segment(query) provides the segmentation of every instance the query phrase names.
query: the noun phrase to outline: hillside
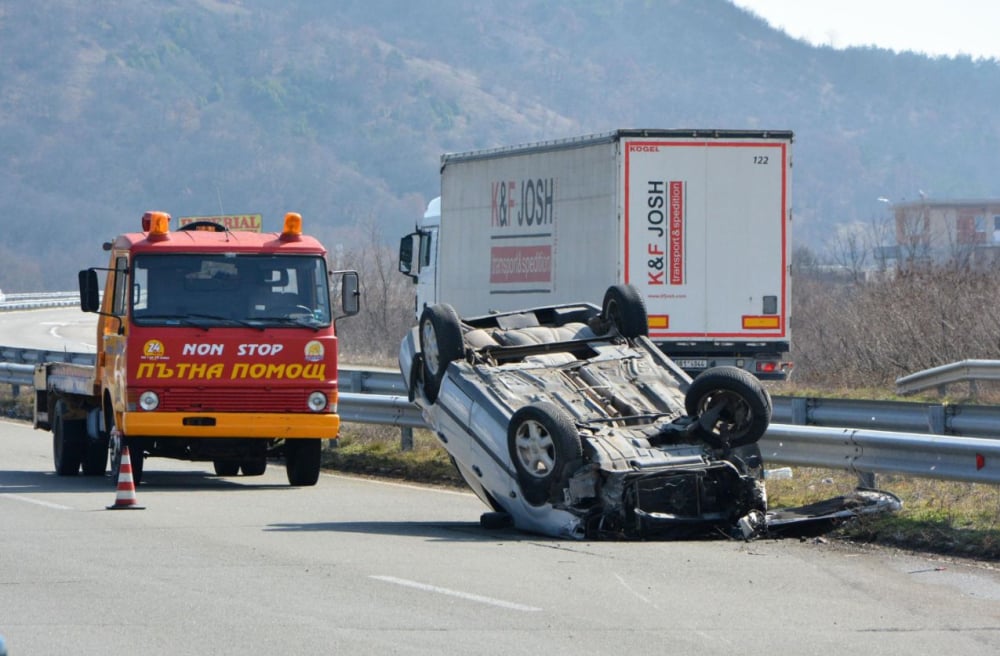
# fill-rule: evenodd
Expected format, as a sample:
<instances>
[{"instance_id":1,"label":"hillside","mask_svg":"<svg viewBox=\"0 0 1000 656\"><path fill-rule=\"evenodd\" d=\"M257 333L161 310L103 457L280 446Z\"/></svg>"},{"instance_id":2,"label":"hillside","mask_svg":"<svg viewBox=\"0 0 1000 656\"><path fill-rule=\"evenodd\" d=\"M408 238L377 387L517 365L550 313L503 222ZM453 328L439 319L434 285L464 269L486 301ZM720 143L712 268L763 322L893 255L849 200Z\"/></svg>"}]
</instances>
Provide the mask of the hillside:
<instances>
[{"instance_id":1,"label":"hillside","mask_svg":"<svg viewBox=\"0 0 1000 656\"><path fill-rule=\"evenodd\" d=\"M923 191L935 198L1000 196L1000 176L995 175L1000 151L1000 63L928 57L871 49L840 51L798 43L723 0L524 0L416 3L380 0L319 3L308 0L52 0L43 4L0 0L0 215L5 235L0 244L0 289L73 288L77 268L104 264L98 243L136 226L144 209L163 209L176 215L258 211L272 230L285 210L301 211L309 229L334 245L348 237L344 227L373 220L389 243L407 229L436 191L440 153L580 135L622 127L695 127L789 129L796 131L794 192L795 242L820 251L842 222L869 222L886 211L876 197L902 200Z\"/></svg>"}]
</instances>

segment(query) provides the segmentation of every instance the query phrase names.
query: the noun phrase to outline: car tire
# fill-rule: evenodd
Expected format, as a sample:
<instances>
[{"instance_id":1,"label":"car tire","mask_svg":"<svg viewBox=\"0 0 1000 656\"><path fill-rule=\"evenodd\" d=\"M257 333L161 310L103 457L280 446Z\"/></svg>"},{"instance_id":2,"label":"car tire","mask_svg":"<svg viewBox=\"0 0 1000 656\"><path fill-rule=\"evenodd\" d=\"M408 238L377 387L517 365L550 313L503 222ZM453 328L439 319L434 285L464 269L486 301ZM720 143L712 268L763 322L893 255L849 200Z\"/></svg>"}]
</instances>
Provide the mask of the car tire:
<instances>
[{"instance_id":1,"label":"car tire","mask_svg":"<svg viewBox=\"0 0 1000 656\"><path fill-rule=\"evenodd\" d=\"M630 339L648 334L648 317L644 301L636 288L630 285L619 284L609 287L606 292L602 304L602 318L616 329L621 336Z\"/></svg>"},{"instance_id":2,"label":"car tire","mask_svg":"<svg viewBox=\"0 0 1000 656\"><path fill-rule=\"evenodd\" d=\"M320 471L322 444L319 438L285 440L286 473L289 484L293 486L312 486L317 483Z\"/></svg>"},{"instance_id":3,"label":"car tire","mask_svg":"<svg viewBox=\"0 0 1000 656\"><path fill-rule=\"evenodd\" d=\"M514 413L508 427L508 444L510 456L515 468L524 499L530 504L538 506L548 502L558 490L563 488L569 475L582 461L582 446L579 434L571 418L557 406L544 402L522 407Z\"/></svg>"},{"instance_id":4,"label":"car tire","mask_svg":"<svg viewBox=\"0 0 1000 656\"><path fill-rule=\"evenodd\" d=\"M450 363L463 357L464 347L460 321L453 307L446 304L426 306L421 316L419 334L423 365L423 394L431 404L435 402L447 368Z\"/></svg>"},{"instance_id":5,"label":"car tire","mask_svg":"<svg viewBox=\"0 0 1000 656\"><path fill-rule=\"evenodd\" d=\"M767 393L758 379L742 369L728 366L706 369L693 380L685 395L685 407L687 414L699 422L695 433L711 447L730 449L754 444L764 435L770 422L771 408Z\"/></svg>"},{"instance_id":6,"label":"car tire","mask_svg":"<svg viewBox=\"0 0 1000 656\"><path fill-rule=\"evenodd\" d=\"M78 475L86 448L86 428L84 420L67 419L69 408L62 399L56 401L54 408L52 425L53 439L53 460L56 473L61 476L73 476Z\"/></svg>"}]
</instances>

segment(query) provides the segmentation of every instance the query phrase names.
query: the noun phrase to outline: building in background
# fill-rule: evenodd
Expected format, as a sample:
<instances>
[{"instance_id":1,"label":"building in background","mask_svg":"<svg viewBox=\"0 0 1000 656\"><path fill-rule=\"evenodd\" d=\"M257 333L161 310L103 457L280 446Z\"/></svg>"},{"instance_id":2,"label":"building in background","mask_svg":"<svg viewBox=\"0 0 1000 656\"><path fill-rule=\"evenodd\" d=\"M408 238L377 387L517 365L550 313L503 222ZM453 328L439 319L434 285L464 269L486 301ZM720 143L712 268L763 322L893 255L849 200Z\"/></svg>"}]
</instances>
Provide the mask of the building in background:
<instances>
[{"instance_id":1,"label":"building in background","mask_svg":"<svg viewBox=\"0 0 1000 656\"><path fill-rule=\"evenodd\" d=\"M1000 199L952 200L931 200L924 198L918 201L900 203L892 205L895 222L896 240L896 260L899 266L906 268L916 265L936 263L948 263L961 266L990 267L1000 263Z\"/></svg>"}]
</instances>

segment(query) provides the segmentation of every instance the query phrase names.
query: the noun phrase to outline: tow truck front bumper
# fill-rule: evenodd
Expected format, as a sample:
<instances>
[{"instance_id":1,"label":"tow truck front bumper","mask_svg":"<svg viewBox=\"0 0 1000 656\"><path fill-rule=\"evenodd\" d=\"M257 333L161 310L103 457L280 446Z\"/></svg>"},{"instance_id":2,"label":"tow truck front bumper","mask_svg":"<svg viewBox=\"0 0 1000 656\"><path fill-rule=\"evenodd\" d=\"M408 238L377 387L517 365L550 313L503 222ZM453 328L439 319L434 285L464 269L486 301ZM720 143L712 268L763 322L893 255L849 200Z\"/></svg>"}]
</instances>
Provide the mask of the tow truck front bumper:
<instances>
[{"instance_id":1,"label":"tow truck front bumper","mask_svg":"<svg viewBox=\"0 0 1000 656\"><path fill-rule=\"evenodd\" d=\"M210 438L234 437L249 438L279 438L284 439L311 438L334 439L339 435L340 417L332 413L200 413L178 412L126 412L123 416L121 430L130 437L177 437Z\"/></svg>"}]
</instances>

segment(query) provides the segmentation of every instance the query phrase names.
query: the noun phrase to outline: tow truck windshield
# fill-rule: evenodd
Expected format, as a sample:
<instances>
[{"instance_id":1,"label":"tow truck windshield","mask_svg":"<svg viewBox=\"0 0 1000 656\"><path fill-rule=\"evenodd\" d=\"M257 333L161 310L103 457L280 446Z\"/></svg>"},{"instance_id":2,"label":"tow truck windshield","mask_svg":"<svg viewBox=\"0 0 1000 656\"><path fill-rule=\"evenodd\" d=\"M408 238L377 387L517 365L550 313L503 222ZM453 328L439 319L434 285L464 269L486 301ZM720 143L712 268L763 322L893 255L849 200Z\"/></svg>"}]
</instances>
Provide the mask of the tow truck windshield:
<instances>
[{"instance_id":1,"label":"tow truck windshield","mask_svg":"<svg viewBox=\"0 0 1000 656\"><path fill-rule=\"evenodd\" d=\"M269 326L302 326L316 329L329 325L331 320L330 300L325 261L322 257L309 255L190 254L140 255L135 258L132 271L130 300L133 320L138 325L195 325L202 327L238 324L263 328Z\"/></svg>"}]
</instances>

